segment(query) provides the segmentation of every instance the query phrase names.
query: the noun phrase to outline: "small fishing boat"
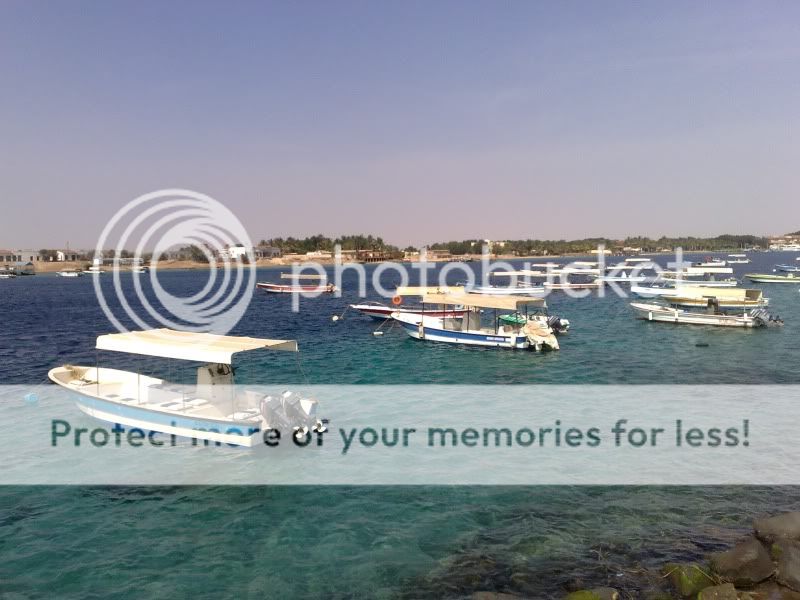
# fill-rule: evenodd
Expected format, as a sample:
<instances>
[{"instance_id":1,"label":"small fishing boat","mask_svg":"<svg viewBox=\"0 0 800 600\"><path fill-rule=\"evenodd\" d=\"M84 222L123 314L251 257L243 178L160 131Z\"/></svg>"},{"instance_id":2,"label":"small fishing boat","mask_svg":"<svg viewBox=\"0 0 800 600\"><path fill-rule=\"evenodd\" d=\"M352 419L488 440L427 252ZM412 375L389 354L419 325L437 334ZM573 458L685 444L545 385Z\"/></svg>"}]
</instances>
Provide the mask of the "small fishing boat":
<instances>
[{"instance_id":1,"label":"small fishing boat","mask_svg":"<svg viewBox=\"0 0 800 600\"><path fill-rule=\"evenodd\" d=\"M425 314L417 315L393 313L392 318L399 323L410 337L416 339L458 344L516 349L549 350L559 350L559 344L549 323L545 300L533 298L498 297L485 295L461 293L457 294L430 294L423 297L422 305L458 305L475 309L466 313L463 319L454 320L430 317ZM494 309L493 326L484 326L481 322L481 310ZM501 321L498 311L510 312L521 317L514 322Z\"/></svg>"},{"instance_id":2,"label":"small fishing boat","mask_svg":"<svg viewBox=\"0 0 800 600\"><path fill-rule=\"evenodd\" d=\"M234 384L233 356L238 353L263 349L298 352L296 341L227 336L162 329L100 335L95 342L97 350L201 363L197 371L196 386L184 386L136 372L110 368L66 365L49 370L48 376L52 382L73 393L79 409L88 415L105 422L198 440L252 447L262 442L261 432L271 427L305 435L309 429L324 430L324 425L316 419L317 401L289 392L271 396L261 392L237 389Z\"/></svg>"},{"instance_id":3,"label":"small fishing boat","mask_svg":"<svg viewBox=\"0 0 800 600\"><path fill-rule=\"evenodd\" d=\"M625 272L615 275L609 274L598 277L598 281L605 283L642 283L652 279L645 276L633 275L629 275Z\"/></svg>"},{"instance_id":4,"label":"small fishing boat","mask_svg":"<svg viewBox=\"0 0 800 600\"><path fill-rule=\"evenodd\" d=\"M773 269L777 272L794 273L800 272L800 266L793 265L779 264Z\"/></svg>"},{"instance_id":5,"label":"small fishing boat","mask_svg":"<svg viewBox=\"0 0 800 600\"><path fill-rule=\"evenodd\" d=\"M705 260L701 262L693 263L692 266L697 268L722 267L726 267L726 261L719 259L713 258L709 256L705 258Z\"/></svg>"},{"instance_id":6,"label":"small fishing boat","mask_svg":"<svg viewBox=\"0 0 800 600\"><path fill-rule=\"evenodd\" d=\"M760 290L747 290L750 292L759 292L756 294L742 298L720 298L714 295L706 295L702 296L692 295L684 295L685 291L678 295L670 295L662 297L664 301L672 305L684 307L701 307L715 306L719 308L732 309L740 309L765 307L769 305L769 298L762 297Z\"/></svg>"},{"instance_id":7,"label":"small fishing boat","mask_svg":"<svg viewBox=\"0 0 800 600\"><path fill-rule=\"evenodd\" d=\"M544 282L542 286L549 290L588 290L599 289L603 284L600 280L596 279L592 281L580 282Z\"/></svg>"},{"instance_id":8,"label":"small fishing boat","mask_svg":"<svg viewBox=\"0 0 800 600\"><path fill-rule=\"evenodd\" d=\"M12 273L0 273L0 279L12 279L17 277L16 274Z\"/></svg>"},{"instance_id":9,"label":"small fishing boat","mask_svg":"<svg viewBox=\"0 0 800 600\"><path fill-rule=\"evenodd\" d=\"M70 271L64 270L66 271L60 271L56 272L56 275L60 277L73 278L82 276L84 274L80 271Z\"/></svg>"},{"instance_id":10,"label":"small fishing boat","mask_svg":"<svg viewBox=\"0 0 800 600\"><path fill-rule=\"evenodd\" d=\"M757 283L786 283L795 284L800 283L800 275L791 272L784 275L772 274L746 274L745 277L750 280Z\"/></svg>"},{"instance_id":11,"label":"small fishing boat","mask_svg":"<svg viewBox=\"0 0 800 600\"><path fill-rule=\"evenodd\" d=\"M748 264L752 261L747 258L745 254L729 254L727 260L727 264Z\"/></svg>"},{"instance_id":12,"label":"small fishing boat","mask_svg":"<svg viewBox=\"0 0 800 600\"><path fill-rule=\"evenodd\" d=\"M353 304L349 305L350 308L370 317L377 320L385 320L391 318L392 313L407 314L414 314L419 315L423 313L423 307L412 307L390 306L376 302L368 302L361 304ZM443 318L462 318L468 309L458 307L441 310L425 310L424 314L432 317Z\"/></svg>"},{"instance_id":13,"label":"small fishing boat","mask_svg":"<svg viewBox=\"0 0 800 600\"><path fill-rule=\"evenodd\" d=\"M763 327L769 325L781 325L782 321L772 318L764 309L757 309L738 315L711 313L695 312L655 304L641 303L630 303L631 307L637 312L639 318L650 321L680 324L703 325L749 328Z\"/></svg>"},{"instance_id":14,"label":"small fishing boat","mask_svg":"<svg viewBox=\"0 0 800 600\"><path fill-rule=\"evenodd\" d=\"M270 293L332 293L336 291L336 287L332 284L318 284L312 285L290 284L280 284L265 282L257 282L256 287Z\"/></svg>"},{"instance_id":15,"label":"small fishing boat","mask_svg":"<svg viewBox=\"0 0 800 600\"><path fill-rule=\"evenodd\" d=\"M83 273L88 274L97 275L102 274L106 272L101 269L101 263L100 259L94 259L92 265L83 271Z\"/></svg>"},{"instance_id":16,"label":"small fishing boat","mask_svg":"<svg viewBox=\"0 0 800 600\"><path fill-rule=\"evenodd\" d=\"M733 288L717 288L702 286L681 286L673 287L661 285L651 286L633 286L631 291L636 295L645 298L662 298L668 303L682 306L695 307L706 307L710 301L724 308L741 308L766 306L770 300L763 297L761 290L755 289Z\"/></svg>"},{"instance_id":17,"label":"small fishing boat","mask_svg":"<svg viewBox=\"0 0 800 600\"><path fill-rule=\"evenodd\" d=\"M501 296L543 296L547 293L547 289L542 285L525 285L520 283L516 286L465 286L465 292L479 294Z\"/></svg>"}]
</instances>

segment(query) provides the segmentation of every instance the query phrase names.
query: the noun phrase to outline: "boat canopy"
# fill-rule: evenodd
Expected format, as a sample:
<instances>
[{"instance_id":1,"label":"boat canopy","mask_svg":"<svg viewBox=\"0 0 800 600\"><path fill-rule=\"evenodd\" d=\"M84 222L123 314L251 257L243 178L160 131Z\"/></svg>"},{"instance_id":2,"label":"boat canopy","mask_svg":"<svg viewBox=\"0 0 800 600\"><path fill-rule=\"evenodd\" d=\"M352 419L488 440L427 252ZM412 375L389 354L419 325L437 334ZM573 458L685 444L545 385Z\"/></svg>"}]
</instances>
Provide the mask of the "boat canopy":
<instances>
[{"instance_id":1,"label":"boat canopy","mask_svg":"<svg viewBox=\"0 0 800 600\"><path fill-rule=\"evenodd\" d=\"M465 289L461 286L398 286L395 291L395 296L422 296L430 294L462 293Z\"/></svg>"},{"instance_id":2,"label":"boat canopy","mask_svg":"<svg viewBox=\"0 0 800 600\"><path fill-rule=\"evenodd\" d=\"M460 293L455 294L451 293L443 294L438 294L432 293L424 295L422 300L423 304L432 304L461 305L470 307L499 309L504 310L512 310L517 311L527 306L540 307L546 307L546 302L540 298L518 298L507 296L496 296L480 294Z\"/></svg>"},{"instance_id":3,"label":"boat canopy","mask_svg":"<svg viewBox=\"0 0 800 600\"><path fill-rule=\"evenodd\" d=\"M240 352L262 349L280 350L298 352L296 340L281 340L228 336L206 333L185 332L162 328L157 329L102 335L97 338L96 346L97 350L104 350L183 360L211 363L231 364L233 355Z\"/></svg>"},{"instance_id":4,"label":"boat canopy","mask_svg":"<svg viewBox=\"0 0 800 600\"><path fill-rule=\"evenodd\" d=\"M536 276L543 276L547 274L543 271L537 270L519 270L517 271L494 271L490 272L490 276L497 276L512 277L521 276L525 277Z\"/></svg>"},{"instance_id":5,"label":"boat canopy","mask_svg":"<svg viewBox=\"0 0 800 600\"><path fill-rule=\"evenodd\" d=\"M316 274L305 274L285 273L281 273L280 276L281 279L293 279L318 280L327 279L327 276Z\"/></svg>"},{"instance_id":6,"label":"boat canopy","mask_svg":"<svg viewBox=\"0 0 800 600\"><path fill-rule=\"evenodd\" d=\"M687 275L723 274L732 274L734 270L730 267L716 266L707 266L703 267L697 266L691 266L682 269L677 272Z\"/></svg>"},{"instance_id":7,"label":"boat canopy","mask_svg":"<svg viewBox=\"0 0 800 600\"><path fill-rule=\"evenodd\" d=\"M759 289L734 288L736 287L726 288L695 286L685 287L679 286L675 288L674 294L669 294L670 297L691 298L706 298L713 297L722 300L760 300L763 296L763 292Z\"/></svg>"}]
</instances>

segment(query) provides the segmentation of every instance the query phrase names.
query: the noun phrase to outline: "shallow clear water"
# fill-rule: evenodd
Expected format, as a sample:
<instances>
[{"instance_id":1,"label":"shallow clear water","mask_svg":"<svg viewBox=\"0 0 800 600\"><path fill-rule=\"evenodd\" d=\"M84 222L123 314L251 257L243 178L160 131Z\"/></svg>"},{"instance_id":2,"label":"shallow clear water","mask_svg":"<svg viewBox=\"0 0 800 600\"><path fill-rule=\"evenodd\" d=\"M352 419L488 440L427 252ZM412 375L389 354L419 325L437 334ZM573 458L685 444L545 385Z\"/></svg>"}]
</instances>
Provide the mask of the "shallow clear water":
<instances>
[{"instance_id":1,"label":"shallow clear water","mask_svg":"<svg viewBox=\"0 0 800 600\"><path fill-rule=\"evenodd\" d=\"M800 493L794 488L637 488L499 487L151 488L4 488L0 489L0 591L21 597L106 597L110 595L223 597L414 598L462 597L482 588L510 591L533 597L558 597L578 579L590 585L609 583L631 591L649 585L637 567L652 567L671 559L693 559L740 536L755 515L800 507ZM299 365L293 356L264 354L240 360L240 382L399 383L800 383L800 294L796 285L763 285L773 311L787 320L783 329L747 331L672 326L635 320L625 300L614 297L574 299L554 294L548 300L551 312L571 319L572 331L561 339L562 352L542 355L417 342L396 329L374 338L375 322L348 311L336 324L330 318L356 299L352 280L344 282L345 297L304 300L301 314L289 311L290 297L257 293L234 334L297 338L302 352ZM39 276L0 282L0 312L4 315L0 347L1 374L4 383L40 383L53 365L95 361L94 337L111 330L96 301L90 277L67 279ZM160 280L175 293L195 292L205 283L205 272L162 272ZM755 253L753 264L735 266L737 273L768 270L794 256ZM260 280L277 280L279 270L261 270Z\"/></svg>"}]
</instances>

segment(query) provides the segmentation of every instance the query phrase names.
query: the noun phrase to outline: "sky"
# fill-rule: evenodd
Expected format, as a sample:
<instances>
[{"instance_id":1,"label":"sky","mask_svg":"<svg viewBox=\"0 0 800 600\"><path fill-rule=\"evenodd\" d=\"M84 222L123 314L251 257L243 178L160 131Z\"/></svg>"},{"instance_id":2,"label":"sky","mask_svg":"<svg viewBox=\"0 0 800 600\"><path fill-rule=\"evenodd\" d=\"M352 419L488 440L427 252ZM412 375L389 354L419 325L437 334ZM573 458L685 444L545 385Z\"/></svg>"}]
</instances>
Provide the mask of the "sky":
<instances>
[{"instance_id":1,"label":"sky","mask_svg":"<svg viewBox=\"0 0 800 600\"><path fill-rule=\"evenodd\" d=\"M742 233L777 234L800 229L800 2L393 2L117 2L6 0L0 3L0 247L93 247L104 225L120 207L137 196L163 188L186 187L215 197L238 215L253 240L292 235L371 233L400 246L466 238L542 239Z\"/></svg>"}]
</instances>

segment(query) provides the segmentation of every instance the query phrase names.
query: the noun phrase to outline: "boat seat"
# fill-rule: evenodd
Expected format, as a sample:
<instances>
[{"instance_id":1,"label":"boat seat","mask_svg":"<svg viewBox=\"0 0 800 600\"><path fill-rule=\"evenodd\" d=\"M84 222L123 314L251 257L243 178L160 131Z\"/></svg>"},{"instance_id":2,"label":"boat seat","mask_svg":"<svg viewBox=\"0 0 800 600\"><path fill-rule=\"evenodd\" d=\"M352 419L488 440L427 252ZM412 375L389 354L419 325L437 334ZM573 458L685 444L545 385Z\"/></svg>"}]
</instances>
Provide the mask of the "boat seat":
<instances>
[{"instance_id":1,"label":"boat seat","mask_svg":"<svg viewBox=\"0 0 800 600\"><path fill-rule=\"evenodd\" d=\"M247 409L249 410L235 412L226 416L227 419L240 420L248 420L253 418L259 416L259 409Z\"/></svg>"},{"instance_id":2,"label":"boat seat","mask_svg":"<svg viewBox=\"0 0 800 600\"><path fill-rule=\"evenodd\" d=\"M179 409L188 411L199 408L210 404L211 403L207 400L199 398L190 398L183 402L183 406Z\"/></svg>"},{"instance_id":3,"label":"boat seat","mask_svg":"<svg viewBox=\"0 0 800 600\"><path fill-rule=\"evenodd\" d=\"M198 407L203 406L209 404L209 401L205 399L199 398L193 398L186 401L186 404L192 407Z\"/></svg>"}]
</instances>

